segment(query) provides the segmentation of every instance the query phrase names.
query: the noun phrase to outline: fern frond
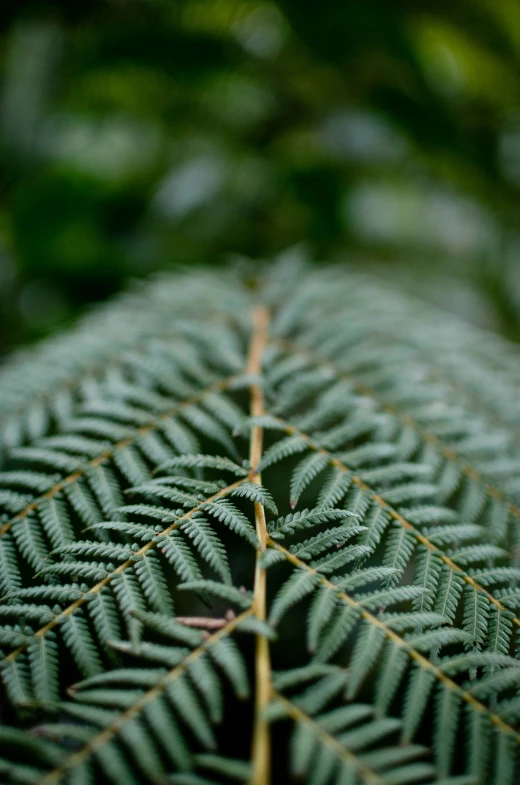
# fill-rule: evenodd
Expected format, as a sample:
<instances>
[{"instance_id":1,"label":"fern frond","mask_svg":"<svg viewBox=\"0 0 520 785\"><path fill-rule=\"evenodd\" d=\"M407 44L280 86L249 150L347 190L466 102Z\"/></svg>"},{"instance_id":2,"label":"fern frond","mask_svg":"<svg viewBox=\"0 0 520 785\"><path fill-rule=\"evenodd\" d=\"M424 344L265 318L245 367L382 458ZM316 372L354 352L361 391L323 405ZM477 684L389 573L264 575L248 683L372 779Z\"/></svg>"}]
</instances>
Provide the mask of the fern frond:
<instances>
[{"instance_id":1,"label":"fern frond","mask_svg":"<svg viewBox=\"0 0 520 785\"><path fill-rule=\"evenodd\" d=\"M369 498L374 506L382 510L383 514L377 515L378 529L374 537L374 515L370 520L367 534L371 535L376 546L391 521L394 525L393 533L387 538L383 555L384 565L402 572L410 561L418 544L425 546L443 562L446 578L438 584L437 606L452 619L461 594L461 580L482 596L480 607L482 613L487 613L488 603L502 610L508 610L500 598L478 584L474 578L463 570L470 563L499 559L505 555L501 549L491 544L474 545L464 549L443 551L440 543L436 545L416 527L440 521L457 521L455 511L445 507L423 506L407 506L416 499L408 493L398 502L405 504L402 513L391 505L387 499L387 491L380 492L369 487L362 479L343 463L343 456L337 457L315 444L309 436L288 423L283 429L291 434L288 438L292 439L295 433L313 450L327 458L327 463L348 475L351 483ZM513 623L516 628L520 628L520 620L515 618ZM469 591L463 596L471 601L472 595ZM466 611L467 619L471 613L469 606ZM271 447L273 456L279 455ZM288 531L294 532L295 526ZM430 587L435 590L435 583Z\"/></svg>"},{"instance_id":2,"label":"fern frond","mask_svg":"<svg viewBox=\"0 0 520 785\"><path fill-rule=\"evenodd\" d=\"M274 698L280 709L276 716L277 720L287 717L295 724L291 742L292 774L297 777L312 777L314 781L325 783L362 782L371 785L377 783L397 783L442 782L431 760L427 760L428 750L418 745L409 744L396 747L390 741L399 730L400 722L394 719L378 719L370 705L354 704L324 709L333 697L328 691L326 682L331 677L325 677L294 699L290 699L277 692ZM469 783L471 778L458 778L449 782ZM325 687L324 702L320 695ZM377 743L377 750L372 749Z\"/></svg>"},{"instance_id":3,"label":"fern frond","mask_svg":"<svg viewBox=\"0 0 520 785\"><path fill-rule=\"evenodd\" d=\"M518 683L520 671L517 661L506 656L501 658L489 652L446 659L442 664L434 664L421 653L422 648L435 651L441 646L458 642L466 645L472 642L471 631L444 629L423 635L398 635L392 627L392 619L381 613L381 609L393 604L411 600L421 594L420 587L406 586L348 595L313 567L300 560L276 542L272 542L273 547L285 553L286 559L298 568L276 598L271 620L275 624L290 607L312 593L326 589L336 594L338 606L347 606L332 616L321 635L315 657L318 662L327 661L345 644L360 621L362 626L349 666L350 680L348 696L353 698L380 656L387 639L392 648L407 654L409 660L410 690L414 689L413 672L424 670L429 689L422 703L420 696L410 697L405 705L414 706L414 731L406 738L411 738L424 714L429 691L437 681L439 702L447 691L454 693L458 702L465 702L472 711L485 714L490 727L514 739L520 745L520 734L501 719L494 709L488 708L474 696L486 698L488 683L496 696L502 688L506 690ZM469 674L477 667L493 670L498 666L502 670L483 677L465 690L448 676L463 671ZM440 740L437 744L440 769L450 768L441 755L445 755L447 743ZM421 627L438 626L439 614L433 614L433 618L423 617ZM313 604L309 624L313 623L313 616L321 610L321 604L317 602ZM447 732L442 725L442 715L436 724L439 738ZM398 673L403 676L406 666L402 657ZM410 728L406 713L403 719L405 727Z\"/></svg>"},{"instance_id":4,"label":"fern frond","mask_svg":"<svg viewBox=\"0 0 520 785\"><path fill-rule=\"evenodd\" d=\"M162 565L151 551L158 547L183 580L200 581L201 575L197 560L188 543L192 540L201 557L211 565L226 583L230 582L226 552L207 520L201 515L200 510L204 505L216 502L237 487L241 479L229 486L225 486L187 512L181 510L169 518L173 521L158 532L153 529L144 544L132 546L83 541L65 546L60 552L60 559L41 566L42 576L60 577L89 584L83 587L70 603L70 594L65 592L59 596L53 595L53 599L62 601L64 605L50 614L45 605L40 608L41 617L37 617L37 606L17 606L12 603L5 607L5 616L16 618L24 614L41 623L39 627L28 631L26 640L11 651L6 657L6 662L12 662L19 657L25 657L32 639L43 641L61 622L85 608L89 612L91 607L99 612L100 606L92 605L92 599L108 592L113 593L116 605L128 621L128 614L147 606L160 611L172 606ZM132 534L131 524L122 523L122 527L109 522L108 527ZM28 661L32 673L38 666L38 649L35 647L33 657ZM39 587L39 591L30 595L45 600L50 595L46 587ZM90 646L95 646L94 637L85 630L86 638ZM104 614L98 620L102 622L101 630L105 630L107 621ZM142 527L139 527L138 538L142 541ZM67 646L72 640L65 637L64 642ZM102 636L99 641L102 645L107 641Z\"/></svg>"},{"instance_id":5,"label":"fern frond","mask_svg":"<svg viewBox=\"0 0 520 785\"><path fill-rule=\"evenodd\" d=\"M206 712L214 709L215 690L220 690L222 675L227 678L240 699L247 697L247 676L241 654L230 637L248 615L248 610L205 640L200 633L192 633L190 648L169 646L162 657L160 646L154 648L154 658L162 665L161 669L128 669L97 675L78 684L71 690L75 703L60 705L61 715L76 714L76 703L80 703L84 721L80 747L75 724L60 723L59 735L76 744L77 750L70 752L48 742L54 754L54 768L37 772L41 783L68 782L70 777L77 777L78 768L82 775L92 777L95 771L102 771L113 783L122 783L129 772L121 749L128 749L141 772L151 781L163 779L166 773L160 751L166 753L173 764L185 769L191 765L186 738L186 730L192 734L200 746L211 749L215 746L214 732ZM164 634L169 635L168 618L157 616L154 623ZM139 643L136 648L132 646L127 650L139 659L144 646ZM51 739L56 732L51 723L40 731ZM171 667L172 656L179 662ZM173 629L173 637L178 638L178 632ZM151 617L141 616L145 622ZM215 720L221 719L218 711Z\"/></svg>"},{"instance_id":6,"label":"fern frond","mask_svg":"<svg viewBox=\"0 0 520 785\"><path fill-rule=\"evenodd\" d=\"M0 728L0 780L27 785L115 785L297 782L303 778L316 785L372 784L514 785L520 774L520 423L518 354L503 343L400 297L383 285L342 269L312 271L287 261L261 271L258 287L244 287L237 274L191 273L161 278L89 317L77 329L7 362L0 374L4 396L0 405L0 658L2 712L10 726Z\"/></svg>"}]
</instances>

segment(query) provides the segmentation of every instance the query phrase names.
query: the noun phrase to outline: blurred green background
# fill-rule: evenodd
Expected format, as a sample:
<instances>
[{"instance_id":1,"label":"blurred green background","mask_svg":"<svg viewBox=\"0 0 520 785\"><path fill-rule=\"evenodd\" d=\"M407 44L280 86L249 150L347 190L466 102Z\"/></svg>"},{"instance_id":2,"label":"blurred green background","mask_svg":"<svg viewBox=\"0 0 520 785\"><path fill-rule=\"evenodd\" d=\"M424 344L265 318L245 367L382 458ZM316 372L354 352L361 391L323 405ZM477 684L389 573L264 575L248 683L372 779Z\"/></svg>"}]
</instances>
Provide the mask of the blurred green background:
<instances>
[{"instance_id":1,"label":"blurred green background","mask_svg":"<svg viewBox=\"0 0 520 785\"><path fill-rule=\"evenodd\" d=\"M516 0L329 0L322 4L301 0L73 0L2 0L0 16L0 353L65 325L88 304L119 290L127 280L176 264L218 264L242 254L261 259L302 241L314 258L352 263L380 274L470 320L520 341L520 3Z\"/></svg>"}]
</instances>

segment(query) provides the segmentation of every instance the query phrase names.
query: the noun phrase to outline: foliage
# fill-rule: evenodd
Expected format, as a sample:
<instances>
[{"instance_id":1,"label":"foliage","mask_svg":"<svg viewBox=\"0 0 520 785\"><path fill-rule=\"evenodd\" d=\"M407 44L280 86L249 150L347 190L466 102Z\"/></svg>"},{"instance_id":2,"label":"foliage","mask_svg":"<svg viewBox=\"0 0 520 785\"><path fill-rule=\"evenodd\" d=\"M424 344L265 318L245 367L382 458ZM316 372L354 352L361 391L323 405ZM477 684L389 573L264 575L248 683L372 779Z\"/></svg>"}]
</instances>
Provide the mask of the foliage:
<instances>
[{"instance_id":1,"label":"foliage","mask_svg":"<svg viewBox=\"0 0 520 785\"><path fill-rule=\"evenodd\" d=\"M104 299L125 281L175 262L216 265L231 253L263 258L304 239L313 257L333 260L348 257L404 280L404 284L481 324L490 325L518 341L520 294L515 260L518 254L520 23L518 4L511 0L413 0L328 0L326 14L316 15L313 3L290 0L74 0L3 0L0 13L0 351L39 336L66 322L87 302Z\"/></svg>"},{"instance_id":2,"label":"foliage","mask_svg":"<svg viewBox=\"0 0 520 785\"><path fill-rule=\"evenodd\" d=\"M506 785L518 781L520 732L519 608L520 604L518 355L504 341L464 325L353 271L305 268L293 252L256 276L232 270L163 276L97 311L73 330L11 360L0 376L3 388L0 554L1 571L0 635L4 725L0 728L0 770L5 783L170 783L307 782L319 785L355 783L398 785L425 783Z\"/></svg>"}]
</instances>

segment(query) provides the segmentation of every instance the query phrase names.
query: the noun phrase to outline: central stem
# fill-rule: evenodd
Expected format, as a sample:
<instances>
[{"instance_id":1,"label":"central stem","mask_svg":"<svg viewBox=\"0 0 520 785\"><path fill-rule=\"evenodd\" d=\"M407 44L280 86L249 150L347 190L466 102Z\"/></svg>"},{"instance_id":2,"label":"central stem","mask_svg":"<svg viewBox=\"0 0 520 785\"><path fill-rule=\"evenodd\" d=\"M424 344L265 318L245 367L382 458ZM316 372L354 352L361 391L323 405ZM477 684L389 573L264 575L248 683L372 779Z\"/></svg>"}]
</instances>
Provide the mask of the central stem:
<instances>
[{"instance_id":1,"label":"central stem","mask_svg":"<svg viewBox=\"0 0 520 785\"><path fill-rule=\"evenodd\" d=\"M255 674L255 711L252 753L252 770L250 785L270 785L270 738L266 712L271 696L271 673L269 644L266 636L258 635L256 641ZM267 542L267 531L264 506L259 502L255 502L255 523L259 547L256 558L253 607L253 611L259 620L264 621L266 617L266 571L261 565L261 558ZM259 376L261 372L262 358L268 339L269 314L264 306L256 306L252 312L253 330L248 359L248 375ZM252 473L252 482L261 485L261 476L257 469L262 458L263 430L262 426L254 426L251 431L250 452L249 456ZM250 388L250 413L253 418L265 414L263 389L259 383L253 383Z\"/></svg>"}]
</instances>

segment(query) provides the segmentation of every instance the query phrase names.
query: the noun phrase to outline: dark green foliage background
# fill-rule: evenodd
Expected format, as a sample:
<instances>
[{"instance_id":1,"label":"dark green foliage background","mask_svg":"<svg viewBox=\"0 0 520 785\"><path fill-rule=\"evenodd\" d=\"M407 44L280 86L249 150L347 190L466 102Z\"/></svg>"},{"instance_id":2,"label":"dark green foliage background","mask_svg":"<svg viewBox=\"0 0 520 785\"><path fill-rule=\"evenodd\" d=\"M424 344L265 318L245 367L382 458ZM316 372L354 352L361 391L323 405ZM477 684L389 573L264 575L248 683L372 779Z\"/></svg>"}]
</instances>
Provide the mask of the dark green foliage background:
<instances>
[{"instance_id":1,"label":"dark green foliage background","mask_svg":"<svg viewBox=\"0 0 520 785\"><path fill-rule=\"evenodd\" d=\"M262 258L303 240L313 257L352 261L378 270L474 322L490 326L517 340L520 335L519 287L516 261L519 189L520 10L515 0L457 0L449 3L426 0L330 0L318 13L313 2L238 0L116 0L81 2L3 2L0 11L0 352L68 323L86 303L101 300L121 287L125 280L177 262L215 264L236 253Z\"/></svg>"}]
</instances>

